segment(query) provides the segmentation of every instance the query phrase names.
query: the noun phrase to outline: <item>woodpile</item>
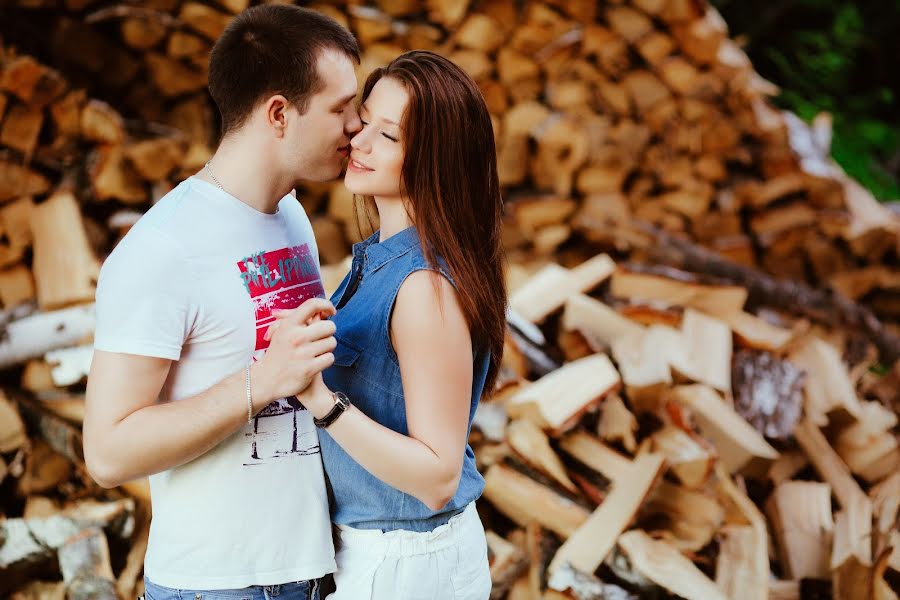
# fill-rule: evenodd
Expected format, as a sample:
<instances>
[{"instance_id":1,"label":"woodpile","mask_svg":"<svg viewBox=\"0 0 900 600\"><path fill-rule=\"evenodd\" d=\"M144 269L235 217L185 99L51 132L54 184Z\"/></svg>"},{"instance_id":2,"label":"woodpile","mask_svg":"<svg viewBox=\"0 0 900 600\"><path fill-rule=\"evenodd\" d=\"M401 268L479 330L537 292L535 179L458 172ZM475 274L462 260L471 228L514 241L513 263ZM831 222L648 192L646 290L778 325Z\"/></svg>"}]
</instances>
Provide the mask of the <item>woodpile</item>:
<instances>
[{"instance_id":1,"label":"woodpile","mask_svg":"<svg viewBox=\"0 0 900 600\"><path fill-rule=\"evenodd\" d=\"M894 598L900 583L900 455L897 420L900 400L900 220L829 160L830 128L826 115L808 125L768 102L776 87L760 78L715 11L700 0L620 0L596 3L553 0L379 0L366 5L352 0L311 5L351 27L364 48L358 78L407 49L427 48L449 56L477 79L493 116L506 206L504 232L512 310L503 374L495 397L481 405L471 439L488 486L479 505L488 533L495 598ZM150 511L145 481L103 491L85 474L80 439L85 377L90 366L95 281L100 263L151 203L204 164L216 143L215 111L204 86L211 42L248 0L117 2L102 0L9 0L0 14L0 213L0 595L21 598L129 598L138 593ZM344 276L349 244L359 239L352 198L338 181L298 190L317 235L329 290Z\"/></svg>"}]
</instances>

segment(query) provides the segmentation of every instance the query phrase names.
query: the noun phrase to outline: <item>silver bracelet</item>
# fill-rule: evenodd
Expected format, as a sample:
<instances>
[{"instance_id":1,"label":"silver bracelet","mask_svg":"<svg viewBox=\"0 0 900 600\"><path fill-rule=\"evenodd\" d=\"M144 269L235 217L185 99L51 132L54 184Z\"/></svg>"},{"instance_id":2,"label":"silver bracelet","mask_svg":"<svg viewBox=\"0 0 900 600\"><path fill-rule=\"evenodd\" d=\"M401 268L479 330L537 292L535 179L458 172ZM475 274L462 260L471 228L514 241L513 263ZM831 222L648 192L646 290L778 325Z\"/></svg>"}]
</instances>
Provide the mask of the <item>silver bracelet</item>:
<instances>
[{"instance_id":1,"label":"silver bracelet","mask_svg":"<svg viewBox=\"0 0 900 600\"><path fill-rule=\"evenodd\" d=\"M251 383L251 377L250 364L246 368L246 390L247 408L248 412L247 415L248 424L252 424L252 412L253 404L252 406Z\"/></svg>"}]
</instances>

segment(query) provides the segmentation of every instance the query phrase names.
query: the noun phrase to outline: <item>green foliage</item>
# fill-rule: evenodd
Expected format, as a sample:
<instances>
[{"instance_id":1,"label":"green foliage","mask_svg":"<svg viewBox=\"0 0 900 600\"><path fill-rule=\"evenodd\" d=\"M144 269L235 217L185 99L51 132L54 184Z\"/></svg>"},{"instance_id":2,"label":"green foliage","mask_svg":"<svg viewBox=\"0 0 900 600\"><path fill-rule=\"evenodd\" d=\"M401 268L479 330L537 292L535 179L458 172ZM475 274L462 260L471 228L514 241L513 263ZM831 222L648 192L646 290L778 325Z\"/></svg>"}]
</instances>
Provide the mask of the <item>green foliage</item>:
<instances>
[{"instance_id":1,"label":"green foliage","mask_svg":"<svg viewBox=\"0 0 900 600\"><path fill-rule=\"evenodd\" d=\"M746 49L759 73L781 87L782 92L775 102L808 120L824 109L833 115L834 129L832 155L843 168L881 199L900 199L900 115L896 103L900 81L900 70L896 64L900 55L900 0L781 0L777 2L738 0L712 0L729 24L732 34L745 36L747 43Z\"/></svg>"}]
</instances>

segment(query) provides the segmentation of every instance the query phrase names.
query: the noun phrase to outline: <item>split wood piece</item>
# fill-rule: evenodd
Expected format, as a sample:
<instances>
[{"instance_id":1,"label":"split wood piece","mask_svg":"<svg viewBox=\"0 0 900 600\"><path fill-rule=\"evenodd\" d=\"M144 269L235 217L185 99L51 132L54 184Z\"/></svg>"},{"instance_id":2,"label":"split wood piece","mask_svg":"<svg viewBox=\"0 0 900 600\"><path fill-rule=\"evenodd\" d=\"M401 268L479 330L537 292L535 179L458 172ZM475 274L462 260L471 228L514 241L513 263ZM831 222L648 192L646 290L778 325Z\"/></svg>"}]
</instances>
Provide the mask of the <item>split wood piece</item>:
<instances>
[{"instance_id":1,"label":"split wood piece","mask_svg":"<svg viewBox=\"0 0 900 600\"><path fill-rule=\"evenodd\" d=\"M788 481L776 487L766 504L767 513L773 526L781 563L787 576L792 579L812 578L825 579L830 578L829 559L834 527L831 510L831 487L824 483L805 481Z\"/></svg>"},{"instance_id":2,"label":"split wood piece","mask_svg":"<svg viewBox=\"0 0 900 600\"><path fill-rule=\"evenodd\" d=\"M125 135L124 122L120 114L107 103L90 98L85 105L81 113L80 131L83 138L98 143L116 145L124 141Z\"/></svg>"},{"instance_id":3,"label":"split wood piece","mask_svg":"<svg viewBox=\"0 0 900 600\"><path fill-rule=\"evenodd\" d=\"M870 483L876 483L887 476L900 470L900 452L897 437L892 431L898 421L896 413L886 408L879 402L872 401L861 404L859 420L840 431L836 437L834 448L853 473L860 476Z\"/></svg>"},{"instance_id":4,"label":"split wood piece","mask_svg":"<svg viewBox=\"0 0 900 600\"><path fill-rule=\"evenodd\" d=\"M795 450L791 450L781 453L779 457L773 462L768 471L767 476L775 486L794 478L795 475L810 464L806 456L803 452Z\"/></svg>"},{"instance_id":5,"label":"split wood piece","mask_svg":"<svg viewBox=\"0 0 900 600\"><path fill-rule=\"evenodd\" d=\"M779 454L758 431L732 409L726 403L712 388L702 385L676 386L671 391L671 398L676 402L688 408L698 425L702 435L712 441L726 468L732 473L742 472L759 477L764 475L774 460L778 458Z\"/></svg>"},{"instance_id":6,"label":"split wood piece","mask_svg":"<svg viewBox=\"0 0 900 600\"><path fill-rule=\"evenodd\" d=\"M881 289L900 290L900 273L882 265L877 265L855 270L831 274L828 280L830 286L851 300L857 300L874 290Z\"/></svg>"},{"instance_id":7,"label":"split wood piece","mask_svg":"<svg viewBox=\"0 0 900 600\"><path fill-rule=\"evenodd\" d=\"M43 107L61 94L65 92L67 85L58 72L43 65L29 55L10 57L2 66L0 73L0 90L8 92L15 96L24 103L33 106Z\"/></svg>"},{"instance_id":8,"label":"split wood piece","mask_svg":"<svg viewBox=\"0 0 900 600\"><path fill-rule=\"evenodd\" d=\"M900 358L900 336L885 327L871 311L865 307L824 290L816 289L800 282L778 280L755 269L734 263L692 242L678 238L658 228L642 223L635 227L650 237L643 247L649 253L648 260L717 278L745 287L749 294L748 299L752 304L776 306L825 324L858 329L876 344L884 362L891 364ZM655 271L660 267L640 267L636 265L626 265L632 270Z\"/></svg>"},{"instance_id":9,"label":"split wood piece","mask_svg":"<svg viewBox=\"0 0 900 600\"><path fill-rule=\"evenodd\" d=\"M10 269L4 271L0 271L0 307L6 309L10 309L35 299L35 292L34 281L30 270L23 265L18 265Z\"/></svg>"},{"instance_id":10,"label":"split wood piece","mask_svg":"<svg viewBox=\"0 0 900 600\"><path fill-rule=\"evenodd\" d=\"M639 336L646 330L643 326L623 316L607 305L589 296L582 294L572 295L567 299L562 319L562 325L565 330L579 332L586 337L592 345L601 345L607 348L611 347L616 340Z\"/></svg>"},{"instance_id":11,"label":"split wood piece","mask_svg":"<svg viewBox=\"0 0 900 600\"><path fill-rule=\"evenodd\" d=\"M546 586L547 570L549 564L560 545L558 539L550 532L536 523L531 523L525 529L525 541L524 545L529 566L527 578L532 595L536 598L540 598L542 592Z\"/></svg>"},{"instance_id":12,"label":"split wood piece","mask_svg":"<svg viewBox=\"0 0 900 600\"><path fill-rule=\"evenodd\" d=\"M74 196L68 192L58 192L42 204L35 206L32 213L31 226L34 237L33 268L39 305L43 309L52 309L75 303L93 301L95 292L95 283L99 273L100 265L89 244L78 204Z\"/></svg>"},{"instance_id":13,"label":"split wood piece","mask_svg":"<svg viewBox=\"0 0 900 600\"><path fill-rule=\"evenodd\" d=\"M38 137L44 122L44 110L40 107L30 106L19 104L15 104L7 111L5 117L1 112L2 122L2 128L0 128L0 144L16 150L22 154L25 164L29 163L38 143Z\"/></svg>"},{"instance_id":14,"label":"split wood piece","mask_svg":"<svg viewBox=\"0 0 900 600\"><path fill-rule=\"evenodd\" d=\"M23 422L16 404L6 396L7 395L0 389L0 453L10 453L24 446L28 440Z\"/></svg>"},{"instance_id":15,"label":"split wood piece","mask_svg":"<svg viewBox=\"0 0 900 600\"><path fill-rule=\"evenodd\" d=\"M792 363L807 372L805 383L805 401L804 412L811 421L820 426L825 425L833 418L843 421L859 419L861 406L848 372L839 352L834 346L818 337L810 336L788 357Z\"/></svg>"},{"instance_id":16,"label":"split wood piece","mask_svg":"<svg viewBox=\"0 0 900 600\"><path fill-rule=\"evenodd\" d=\"M632 472L632 461L605 444L594 436L584 431L575 431L561 438L560 447L563 451L591 469L599 473L611 481L622 480Z\"/></svg>"},{"instance_id":17,"label":"split wood piece","mask_svg":"<svg viewBox=\"0 0 900 600\"><path fill-rule=\"evenodd\" d=\"M666 458L667 466L679 481L688 488L697 489L703 486L712 474L717 457L714 448L710 447L696 436L692 435L676 426L668 425L650 435L653 450L662 454Z\"/></svg>"},{"instance_id":18,"label":"split wood piece","mask_svg":"<svg viewBox=\"0 0 900 600\"><path fill-rule=\"evenodd\" d=\"M663 588L688 600L727 600L721 589L687 558L666 542L655 540L641 530L631 530L621 535L618 540L618 546L627 557L634 570Z\"/></svg>"},{"instance_id":19,"label":"split wood piece","mask_svg":"<svg viewBox=\"0 0 900 600\"><path fill-rule=\"evenodd\" d=\"M158 138L156 139L142 141L129 146L125 151L125 155L139 175L147 181L151 182L163 179L183 163L185 156L185 147L177 141L170 138Z\"/></svg>"},{"instance_id":20,"label":"split wood piece","mask_svg":"<svg viewBox=\"0 0 900 600\"><path fill-rule=\"evenodd\" d=\"M0 208L0 267L5 267L17 263L23 258L25 251L31 244L33 238L30 225L31 215L34 205L31 197L24 197L9 203Z\"/></svg>"},{"instance_id":21,"label":"split wood piece","mask_svg":"<svg viewBox=\"0 0 900 600\"><path fill-rule=\"evenodd\" d=\"M498 535L493 531L489 530L485 533L490 557L490 572L492 584L491 598L502 598L505 593L528 567L527 557L521 548Z\"/></svg>"},{"instance_id":22,"label":"split wood piece","mask_svg":"<svg viewBox=\"0 0 900 600\"><path fill-rule=\"evenodd\" d=\"M42 357L49 351L78 344L93 334L96 322L94 304L77 306L50 312L40 312L11 322L5 325L5 336L0 342L0 369L23 363L31 359Z\"/></svg>"},{"instance_id":23,"label":"split wood piece","mask_svg":"<svg viewBox=\"0 0 900 600\"><path fill-rule=\"evenodd\" d=\"M865 495L859 505L846 508L836 514L833 545L830 568L836 597L852 600L867 600L873 597L873 577L871 545L872 504Z\"/></svg>"},{"instance_id":24,"label":"split wood piece","mask_svg":"<svg viewBox=\"0 0 900 600\"><path fill-rule=\"evenodd\" d=\"M735 525L741 526L747 523L752 528L753 536L741 538L748 545L740 555L740 560L733 556L735 573L741 573L728 578L730 582L742 585L741 589L732 591L734 600L766 600L769 596L770 567L769 562L769 534L765 518L754 503L737 486L720 464L717 468L717 485L720 497L729 504L735 514L740 515L740 520L734 519L729 520Z\"/></svg>"},{"instance_id":25,"label":"split wood piece","mask_svg":"<svg viewBox=\"0 0 900 600\"><path fill-rule=\"evenodd\" d=\"M185 24L192 29L205 36L210 40L217 40L233 18L233 16L219 12L212 8L203 4L196 2L186 2L182 7L178 17L180 22Z\"/></svg>"},{"instance_id":26,"label":"split wood piece","mask_svg":"<svg viewBox=\"0 0 900 600\"><path fill-rule=\"evenodd\" d=\"M591 574L600 566L614 546L621 533L626 529L662 474L665 460L661 454L648 453L637 457L633 462L626 476L622 479L613 481L611 492L589 518L565 541L552 560L548 570L552 581L554 573L564 565L569 564L578 570Z\"/></svg>"},{"instance_id":27,"label":"split wood piece","mask_svg":"<svg viewBox=\"0 0 900 600\"><path fill-rule=\"evenodd\" d=\"M736 337L739 344L752 349L774 352L778 352L785 348L792 339L794 335L792 331L775 326L756 316L743 311L741 312L718 316L730 326Z\"/></svg>"},{"instance_id":28,"label":"split wood piece","mask_svg":"<svg viewBox=\"0 0 900 600\"><path fill-rule=\"evenodd\" d=\"M23 418L33 432L37 433L54 450L65 457L81 471L85 471L83 452L83 441L80 427L71 424L43 408L38 401L25 397L21 392L8 390L7 394L13 397L18 403Z\"/></svg>"},{"instance_id":29,"label":"split wood piece","mask_svg":"<svg viewBox=\"0 0 900 600\"><path fill-rule=\"evenodd\" d=\"M662 480L656 487L641 510L642 514L657 514L666 518L666 527L663 531L671 535L666 539L683 552L698 552L712 541L725 519L725 511L721 504L713 497L703 491L694 490Z\"/></svg>"},{"instance_id":30,"label":"split wood piece","mask_svg":"<svg viewBox=\"0 0 900 600\"><path fill-rule=\"evenodd\" d=\"M803 391L806 375L791 362L775 357L771 353L739 350L734 357L732 371L734 406L736 412L759 432L769 438L784 440L789 438L801 416L803 399Z\"/></svg>"},{"instance_id":31,"label":"split wood piece","mask_svg":"<svg viewBox=\"0 0 900 600\"><path fill-rule=\"evenodd\" d=\"M58 453L42 440L38 439L33 442L31 450L26 459L24 472L17 482L17 492L20 497L27 497L31 495L45 493L56 489L62 483L70 479L73 473L73 467L68 458Z\"/></svg>"},{"instance_id":32,"label":"split wood piece","mask_svg":"<svg viewBox=\"0 0 900 600\"><path fill-rule=\"evenodd\" d=\"M891 538L892 533L900 529L900 472L899 470L870 490L875 518L874 525L875 529L874 533L873 548L875 556L880 556L888 546L893 545ZM900 545L893 547L900 559ZM894 569L900 571L900 561Z\"/></svg>"},{"instance_id":33,"label":"split wood piece","mask_svg":"<svg viewBox=\"0 0 900 600\"><path fill-rule=\"evenodd\" d=\"M58 550L58 558L60 567L67 590L67 598L74 600L118 600L115 585L115 580L110 563L108 543L102 530L95 528L87 528L66 541Z\"/></svg>"},{"instance_id":34,"label":"split wood piece","mask_svg":"<svg viewBox=\"0 0 900 600\"><path fill-rule=\"evenodd\" d=\"M127 45L138 50L148 50L163 40L169 32L168 27L160 20L151 18L133 17L129 17L122 20L120 27L122 38Z\"/></svg>"},{"instance_id":35,"label":"split wood piece","mask_svg":"<svg viewBox=\"0 0 900 600\"><path fill-rule=\"evenodd\" d=\"M681 281L665 276L635 272L620 267L611 277L611 294L637 302L658 302L666 306L680 305L693 308L721 318L725 315L742 312L747 298L747 290L738 286L710 286L687 281Z\"/></svg>"},{"instance_id":36,"label":"split wood piece","mask_svg":"<svg viewBox=\"0 0 900 600\"><path fill-rule=\"evenodd\" d=\"M150 525L150 511L149 504L137 505L136 518L138 524L130 541L131 545L127 555L125 565L120 572L116 584L116 589L120 598L129 598L138 596L138 581L142 574L145 555L148 546Z\"/></svg>"},{"instance_id":37,"label":"split wood piece","mask_svg":"<svg viewBox=\"0 0 900 600\"><path fill-rule=\"evenodd\" d=\"M631 402L636 411L641 412L651 411L657 407L659 394L673 381L670 366L670 357L684 356L683 339L678 330L661 325L652 325L636 335L630 333L612 341L612 354L619 368Z\"/></svg>"},{"instance_id":38,"label":"split wood piece","mask_svg":"<svg viewBox=\"0 0 900 600\"><path fill-rule=\"evenodd\" d=\"M23 519L4 519L0 524L0 537L4 542L0 547L0 594L7 595L26 582L45 577L51 572L55 551L29 529L28 523Z\"/></svg>"},{"instance_id":39,"label":"split wood piece","mask_svg":"<svg viewBox=\"0 0 900 600\"><path fill-rule=\"evenodd\" d=\"M786 580L776 580L771 582L770 587L770 593L767 600L801 600L800 581Z\"/></svg>"},{"instance_id":40,"label":"split wood piece","mask_svg":"<svg viewBox=\"0 0 900 600\"><path fill-rule=\"evenodd\" d=\"M486 472L484 496L496 508L519 525L524 526L535 521L563 538L568 538L590 516L587 510L528 477L505 465L495 464Z\"/></svg>"},{"instance_id":41,"label":"split wood piece","mask_svg":"<svg viewBox=\"0 0 900 600\"><path fill-rule=\"evenodd\" d=\"M50 181L41 174L17 163L5 153L0 153L0 203L16 198L44 194L50 189Z\"/></svg>"},{"instance_id":42,"label":"split wood piece","mask_svg":"<svg viewBox=\"0 0 900 600\"><path fill-rule=\"evenodd\" d=\"M554 435L558 435L574 427L584 413L595 408L606 395L620 387L621 381L618 373L609 358L604 354L595 354L567 364L527 386L508 401L506 406L509 414L514 418L525 416Z\"/></svg>"},{"instance_id":43,"label":"split wood piece","mask_svg":"<svg viewBox=\"0 0 900 600\"><path fill-rule=\"evenodd\" d=\"M83 423L85 411L85 399L83 395L79 396L71 396L64 394L62 395L55 395L50 398L42 399L40 401L41 406L48 411L72 423L80 425Z\"/></svg>"},{"instance_id":44,"label":"split wood piece","mask_svg":"<svg viewBox=\"0 0 900 600\"><path fill-rule=\"evenodd\" d=\"M429 19L443 25L448 28L452 28L458 24L465 16L471 0L427 0L428 12Z\"/></svg>"},{"instance_id":45,"label":"split wood piece","mask_svg":"<svg viewBox=\"0 0 900 600\"><path fill-rule=\"evenodd\" d=\"M681 335L684 342L685 355L670 357L672 366L698 383L704 383L724 393L731 393L731 370L732 338L730 329L723 321L688 308L684 313L681 326Z\"/></svg>"},{"instance_id":46,"label":"split wood piece","mask_svg":"<svg viewBox=\"0 0 900 600\"><path fill-rule=\"evenodd\" d=\"M206 77L205 73L185 65L181 62L164 55L155 53L146 53L144 58L154 85L166 97L175 97L202 90L206 85Z\"/></svg>"},{"instance_id":47,"label":"split wood piece","mask_svg":"<svg viewBox=\"0 0 900 600\"><path fill-rule=\"evenodd\" d=\"M817 471L826 482L830 484L839 503L846 509L860 505L865 495L857 483L853 478L847 466L833 449L819 428L808 419L804 419L795 430L795 438Z\"/></svg>"},{"instance_id":48,"label":"split wood piece","mask_svg":"<svg viewBox=\"0 0 900 600\"><path fill-rule=\"evenodd\" d=\"M620 35L627 41L633 44L651 32L655 29L654 23L647 15L640 11L623 5L607 7L605 16L612 29Z\"/></svg>"},{"instance_id":49,"label":"split wood piece","mask_svg":"<svg viewBox=\"0 0 900 600\"><path fill-rule=\"evenodd\" d=\"M608 442L620 442L627 451L632 454L636 451L637 445L634 435L638 428L637 419L626 406L618 394L611 394L604 402L601 408L601 415L598 427L598 434L601 439Z\"/></svg>"},{"instance_id":50,"label":"split wood piece","mask_svg":"<svg viewBox=\"0 0 900 600\"><path fill-rule=\"evenodd\" d=\"M146 203L149 198L147 187L127 160L125 152L121 145L99 147L90 158L88 169L94 195L99 200L105 200L116 199L131 205Z\"/></svg>"},{"instance_id":51,"label":"split wood piece","mask_svg":"<svg viewBox=\"0 0 900 600\"><path fill-rule=\"evenodd\" d=\"M577 208L576 202L570 198L549 195L547 196L537 196L517 199L509 205L515 217L517 225L526 237L532 238L539 229L551 225L557 225L566 221Z\"/></svg>"},{"instance_id":52,"label":"split wood piece","mask_svg":"<svg viewBox=\"0 0 900 600\"><path fill-rule=\"evenodd\" d=\"M637 596L616 585L603 582L592 574L577 569L567 563L558 568L552 575L548 583L549 587L540 598L544 600L569 600L574 597L583 600L639 600Z\"/></svg>"},{"instance_id":53,"label":"split wood piece","mask_svg":"<svg viewBox=\"0 0 900 600\"><path fill-rule=\"evenodd\" d=\"M767 600L768 596L760 591L759 582L752 566L754 558L752 553L755 546L756 533L753 527L745 525L729 525L722 528L719 534L719 552L716 564L716 583L730 600Z\"/></svg>"},{"instance_id":54,"label":"split wood piece","mask_svg":"<svg viewBox=\"0 0 900 600\"><path fill-rule=\"evenodd\" d=\"M537 143L537 149L531 167L532 180L539 189L549 189L562 196L571 194L577 171L584 165L589 157L591 142L588 133L582 124L571 117L559 116L547 120L535 131L533 136Z\"/></svg>"},{"instance_id":55,"label":"split wood piece","mask_svg":"<svg viewBox=\"0 0 900 600\"><path fill-rule=\"evenodd\" d=\"M67 348L49 351L45 356L45 360L51 367L51 377L54 385L61 388L79 383L86 379L89 373L93 356L93 345L85 345L72 348Z\"/></svg>"},{"instance_id":56,"label":"split wood piece","mask_svg":"<svg viewBox=\"0 0 900 600\"><path fill-rule=\"evenodd\" d=\"M506 429L506 439L512 449L531 465L557 482L563 487L574 494L578 494L578 489L568 476L564 467L557 454L553 450L546 435L533 421L526 419L519 419L509 424Z\"/></svg>"}]
</instances>

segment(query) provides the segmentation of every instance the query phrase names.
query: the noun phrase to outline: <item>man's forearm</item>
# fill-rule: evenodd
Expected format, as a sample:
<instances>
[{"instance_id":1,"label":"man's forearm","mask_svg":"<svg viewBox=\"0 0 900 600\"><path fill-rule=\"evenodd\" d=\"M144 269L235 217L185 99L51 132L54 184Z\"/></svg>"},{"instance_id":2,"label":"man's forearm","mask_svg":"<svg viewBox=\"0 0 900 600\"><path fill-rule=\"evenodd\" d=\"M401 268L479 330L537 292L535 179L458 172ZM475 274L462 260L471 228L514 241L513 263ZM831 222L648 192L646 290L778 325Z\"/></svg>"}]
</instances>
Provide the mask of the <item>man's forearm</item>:
<instances>
[{"instance_id":1,"label":"man's forearm","mask_svg":"<svg viewBox=\"0 0 900 600\"><path fill-rule=\"evenodd\" d=\"M110 487L184 464L204 454L241 428L247 421L247 411L245 370L241 370L195 396L171 402L144 407L128 415L119 421L95 431L85 430L85 436L95 436L85 447L85 456L91 476L102 486ZM254 398L263 400L263 387L254 385ZM256 402L254 413L267 404L263 404Z\"/></svg>"}]
</instances>

